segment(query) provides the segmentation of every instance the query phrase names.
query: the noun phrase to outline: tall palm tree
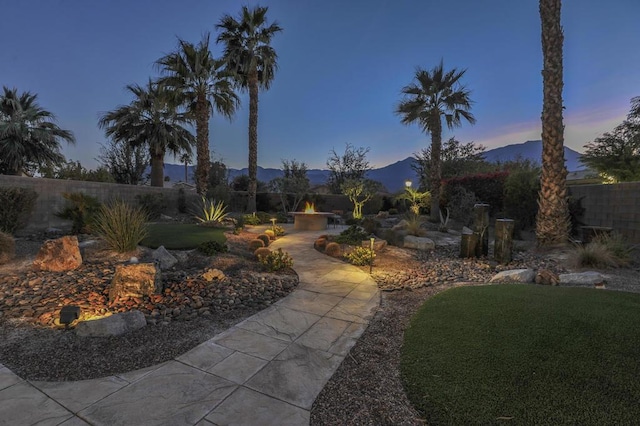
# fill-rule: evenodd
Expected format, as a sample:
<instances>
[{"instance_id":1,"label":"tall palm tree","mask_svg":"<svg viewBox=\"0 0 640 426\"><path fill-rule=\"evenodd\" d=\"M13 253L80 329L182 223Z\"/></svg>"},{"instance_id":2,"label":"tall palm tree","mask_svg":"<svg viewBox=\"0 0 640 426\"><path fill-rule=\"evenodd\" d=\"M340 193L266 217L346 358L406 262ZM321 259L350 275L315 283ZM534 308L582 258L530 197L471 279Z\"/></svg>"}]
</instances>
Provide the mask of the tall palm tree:
<instances>
[{"instance_id":1,"label":"tall palm tree","mask_svg":"<svg viewBox=\"0 0 640 426\"><path fill-rule=\"evenodd\" d=\"M18 94L17 89L9 89L3 85L3 92L0 96L0 173L13 175L17 175L23 172L32 172L42 166L61 165L66 160L60 152L60 141L64 140L71 144L75 144L75 139L71 131L60 129L54 122L56 117L52 113L41 108L37 102L37 95L26 92Z\"/></svg>"},{"instance_id":2,"label":"tall palm tree","mask_svg":"<svg viewBox=\"0 0 640 426\"><path fill-rule=\"evenodd\" d=\"M224 15L216 27L221 31L216 42L224 44L224 52L223 57L229 71L233 73L237 84L240 88L249 92L249 156L248 160L249 188L247 211L252 212L256 211L257 173L258 139L257 135L258 115L258 98L259 88L268 90L274 78L277 67L277 55L274 49L270 45L272 37L283 30L276 22L268 24L266 16L268 8L257 6L253 9L243 6L238 20L229 15Z\"/></svg>"},{"instance_id":3,"label":"tall palm tree","mask_svg":"<svg viewBox=\"0 0 640 426\"><path fill-rule=\"evenodd\" d=\"M421 126L423 132L431 135L430 183L431 201L431 217L434 221L439 219L439 213L441 174L442 118L449 129L461 126L463 119L474 125L476 120L470 111L471 107L470 92L459 82L467 70L459 70L455 69L445 72L442 60L439 65L430 70L420 68L416 70L414 82L402 89L404 98L398 105L395 111L401 118L401 122L406 125L417 123Z\"/></svg>"},{"instance_id":4,"label":"tall palm tree","mask_svg":"<svg viewBox=\"0 0 640 426\"><path fill-rule=\"evenodd\" d=\"M159 79L159 83L175 93L178 97L180 103L185 106L196 125L196 145L197 149L196 168L196 188L198 193L202 195L206 194L210 165L209 134L209 118L214 109L224 116L231 118L235 112L239 103L239 98L235 93L228 74L224 69L224 65L222 61L214 59L209 49L210 34L205 34L200 42L196 45L179 39L177 51L171 53L159 59L156 63L165 76Z\"/></svg>"},{"instance_id":5,"label":"tall palm tree","mask_svg":"<svg viewBox=\"0 0 640 426\"><path fill-rule=\"evenodd\" d=\"M189 122L188 117L177 110L170 93L156 83L149 81L146 87L135 85L127 85L127 90L133 94L135 98L129 105L121 106L114 110L103 114L99 121L99 127L105 129L106 135L116 140L123 141L134 147L144 145L148 146L151 162L151 186L157 186L162 187L164 183L163 169L164 165L164 158L167 152L179 155L184 152L190 153L195 140L194 136L183 126Z\"/></svg>"},{"instance_id":6,"label":"tall palm tree","mask_svg":"<svg viewBox=\"0 0 640 426\"><path fill-rule=\"evenodd\" d=\"M566 243L569 237L570 227L568 208L566 182L567 171L564 160L564 136L562 91L563 87L563 31L560 23L561 9L561 0L540 0L539 7L542 31L543 68L542 72L543 78L542 142L542 162L541 185L538 203L539 207L536 222L536 233L537 241L540 246L547 246Z\"/></svg>"}]
</instances>

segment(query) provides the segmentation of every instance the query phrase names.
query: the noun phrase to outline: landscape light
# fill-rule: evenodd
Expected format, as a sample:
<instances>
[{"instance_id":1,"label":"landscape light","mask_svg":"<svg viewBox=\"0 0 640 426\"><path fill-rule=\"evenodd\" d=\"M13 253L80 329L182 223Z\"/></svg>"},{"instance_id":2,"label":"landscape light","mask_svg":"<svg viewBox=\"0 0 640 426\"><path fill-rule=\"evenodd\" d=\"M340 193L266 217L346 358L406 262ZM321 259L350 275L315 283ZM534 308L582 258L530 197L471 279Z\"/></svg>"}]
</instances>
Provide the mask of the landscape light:
<instances>
[{"instance_id":1,"label":"landscape light","mask_svg":"<svg viewBox=\"0 0 640 426\"><path fill-rule=\"evenodd\" d=\"M406 188L410 188L412 185L412 181L410 179L406 179L408 180L405 180L405 186Z\"/></svg>"},{"instance_id":2,"label":"landscape light","mask_svg":"<svg viewBox=\"0 0 640 426\"><path fill-rule=\"evenodd\" d=\"M370 240L370 276L372 272L373 261L374 253L374 247L375 237L371 237Z\"/></svg>"},{"instance_id":3,"label":"landscape light","mask_svg":"<svg viewBox=\"0 0 640 426\"><path fill-rule=\"evenodd\" d=\"M59 322L65 325L65 328L68 328L71 323L79 318L81 310L80 307L71 305L61 307L60 314Z\"/></svg>"},{"instance_id":4,"label":"landscape light","mask_svg":"<svg viewBox=\"0 0 640 426\"><path fill-rule=\"evenodd\" d=\"M276 224L276 220L278 219L274 218L271 218L270 220L272 224L272 230L274 234L274 239L276 235L276 228L275 230Z\"/></svg>"}]
</instances>

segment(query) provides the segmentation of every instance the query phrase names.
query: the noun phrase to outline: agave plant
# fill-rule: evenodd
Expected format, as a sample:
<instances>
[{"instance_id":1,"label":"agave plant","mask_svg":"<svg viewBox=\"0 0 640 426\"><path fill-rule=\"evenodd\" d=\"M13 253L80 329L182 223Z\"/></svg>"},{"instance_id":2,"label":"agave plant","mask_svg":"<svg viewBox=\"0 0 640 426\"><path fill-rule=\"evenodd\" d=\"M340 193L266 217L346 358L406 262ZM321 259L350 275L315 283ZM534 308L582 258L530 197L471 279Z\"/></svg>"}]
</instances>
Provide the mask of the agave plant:
<instances>
[{"instance_id":1,"label":"agave plant","mask_svg":"<svg viewBox=\"0 0 640 426\"><path fill-rule=\"evenodd\" d=\"M200 209L199 213L195 214L195 218L202 223L210 224L213 223L219 223L227 217L226 207L223 201L217 201L213 199L208 199L203 196L202 199L202 205L198 208Z\"/></svg>"}]
</instances>

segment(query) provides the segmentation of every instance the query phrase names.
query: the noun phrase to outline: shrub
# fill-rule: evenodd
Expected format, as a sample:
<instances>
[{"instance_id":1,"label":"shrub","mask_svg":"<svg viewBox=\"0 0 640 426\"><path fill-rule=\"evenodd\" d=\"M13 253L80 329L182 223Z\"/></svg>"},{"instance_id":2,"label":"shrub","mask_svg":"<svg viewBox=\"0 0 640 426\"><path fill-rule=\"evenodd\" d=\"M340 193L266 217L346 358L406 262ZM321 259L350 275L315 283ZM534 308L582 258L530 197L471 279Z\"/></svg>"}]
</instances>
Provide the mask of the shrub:
<instances>
[{"instance_id":1,"label":"shrub","mask_svg":"<svg viewBox=\"0 0 640 426\"><path fill-rule=\"evenodd\" d=\"M479 174L450 179L445 182L445 194L447 191L447 187L457 185L464 187L468 191L472 192L481 202L489 204L491 208L491 214L493 215L502 208L504 197L504 187L505 181L509 173L507 172L495 172L489 173Z\"/></svg>"},{"instance_id":2,"label":"shrub","mask_svg":"<svg viewBox=\"0 0 640 426\"><path fill-rule=\"evenodd\" d=\"M268 229L264 231L264 234L268 236L270 240L274 240L276 236L274 231L270 229Z\"/></svg>"},{"instance_id":3,"label":"shrub","mask_svg":"<svg viewBox=\"0 0 640 426\"><path fill-rule=\"evenodd\" d=\"M592 241L603 244L610 252L616 260L617 266L625 266L629 264L630 260L631 249L621 234L614 232L610 233L601 233L595 236Z\"/></svg>"},{"instance_id":4,"label":"shrub","mask_svg":"<svg viewBox=\"0 0 640 426\"><path fill-rule=\"evenodd\" d=\"M95 218L95 227L97 234L105 240L110 248L118 252L123 253L134 250L137 246L147 235L147 227L146 229L147 216L145 210L140 207L133 207L121 200L117 200L107 205L103 205Z\"/></svg>"},{"instance_id":5,"label":"shrub","mask_svg":"<svg viewBox=\"0 0 640 426\"><path fill-rule=\"evenodd\" d=\"M380 228L380 223L376 220L374 218L368 217L364 217L366 218L362 219L361 225L364 230L367 234L374 234L379 226Z\"/></svg>"},{"instance_id":6,"label":"shrub","mask_svg":"<svg viewBox=\"0 0 640 426\"><path fill-rule=\"evenodd\" d=\"M38 196L36 192L30 188L8 187L0 188L0 231L11 234L13 234L16 230L24 228L27 224L30 216L35 206L35 202Z\"/></svg>"},{"instance_id":7,"label":"shrub","mask_svg":"<svg viewBox=\"0 0 640 426\"><path fill-rule=\"evenodd\" d=\"M390 229L385 229L381 236L382 239L386 240L389 245L396 246L398 245L398 240L399 240L398 236L394 230Z\"/></svg>"},{"instance_id":8,"label":"shrub","mask_svg":"<svg viewBox=\"0 0 640 426\"><path fill-rule=\"evenodd\" d=\"M228 251L228 247L224 244L217 241L211 240L212 241L207 241L200 244L197 248L200 252L208 256L212 256L219 253L224 253Z\"/></svg>"},{"instance_id":9,"label":"shrub","mask_svg":"<svg viewBox=\"0 0 640 426\"><path fill-rule=\"evenodd\" d=\"M584 196L576 199L576 198L570 196L568 199L568 207L570 216L571 228L571 235L576 235L580 232L580 227L586 224L579 219L584 215L586 209L582 205L582 201L584 198Z\"/></svg>"},{"instance_id":10,"label":"shrub","mask_svg":"<svg viewBox=\"0 0 640 426\"><path fill-rule=\"evenodd\" d=\"M345 219L345 224L351 226L355 225L359 225L361 223L361 219L357 219L352 217Z\"/></svg>"},{"instance_id":11,"label":"shrub","mask_svg":"<svg viewBox=\"0 0 640 426\"><path fill-rule=\"evenodd\" d=\"M324 251L328 242L327 238L325 237L321 237L317 239L316 238L315 245L314 243L316 249L323 251Z\"/></svg>"},{"instance_id":12,"label":"shrub","mask_svg":"<svg viewBox=\"0 0 640 426\"><path fill-rule=\"evenodd\" d=\"M269 255L271 252L271 250L269 248L265 247L260 247L254 251L254 255L259 259L260 257Z\"/></svg>"},{"instance_id":13,"label":"shrub","mask_svg":"<svg viewBox=\"0 0 640 426\"><path fill-rule=\"evenodd\" d=\"M281 226L276 225L274 228L275 232L275 234L277 237L285 235L285 231L283 227Z\"/></svg>"},{"instance_id":14,"label":"shrub","mask_svg":"<svg viewBox=\"0 0 640 426\"><path fill-rule=\"evenodd\" d=\"M368 265L373 262L374 257L375 259L375 254L374 250L360 246L354 248L351 252L345 254L344 257L352 264L359 266L363 266Z\"/></svg>"},{"instance_id":15,"label":"shrub","mask_svg":"<svg viewBox=\"0 0 640 426\"><path fill-rule=\"evenodd\" d=\"M631 250L621 235L617 233L602 233L595 236L592 241L585 245L578 245L573 255L573 259L576 266L581 267L620 267L628 265L630 261L630 254Z\"/></svg>"},{"instance_id":16,"label":"shrub","mask_svg":"<svg viewBox=\"0 0 640 426\"><path fill-rule=\"evenodd\" d=\"M257 213L256 211L256 216L259 218L260 222L260 224L266 224L270 223L272 217L273 219L274 215L271 214L263 211L258 211Z\"/></svg>"},{"instance_id":17,"label":"shrub","mask_svg":"<svg viewBox=\"0 0 640 426\"><path fill-rule=\"evenodd\" d=\"M263 240L257 238L250 241L249 240L248 246L250 251L255 252L255 250L259 248L264 247L264 243Z\"/></svg>"},{"instance_id":18,"label":"shrub","mask_svg":"<svg viewBox=\"0 0 640 426\"><path fill-rule=\"evenodd\" d=\"M335 239L336 242L342 244L356 245L360 245L362 241L368 238L368 234L361 229L358 225L351 225L350 227L340 233Z\"/></svg>"},{"instance_id":19,"label":"shrub","mask_svg":"<svg viewBox=\"0 0 640 426\"><path fill-rule=\"evenodd\" d=\"M474 193L466 189L460 185L447 185L445 193L450 214L451 217L459 222L464 226L469 226L473 220L473 206L479 202L479 200Z\"/></svg>"},{"instance_id":20,"label":"shrub","mask_svg":"<svg viewBox=\"0 0 640 426\"><path fill-rule=\"evenodd\" d=\"M409 214L406 219L407 225L406 230L410 236L411 235L421 237L426 236L426 229L422 228L422 223L418 215Z\"/></svg>"},{"instance_id":21,"label":"shrub","mask_svg":"<svg viewBox=\"0 0 640 426\"><path fill-rule=\"evenodd\" d=\"M149 220L155 220L160 218L161 214L165 211L167 207L167 203L162 193L146 193L136 195L135 197L140 207L142 207L146 213Z\"/></svg>"},{"instance_id":22,"label":"shrub","mask_svg":"<svg viewBox=\"0 0 640 426\"><path fill-rule=\"evenodd\" d=\"M249 225L260 225L261 223L260 219L257 215L253 214L248 214L243 216L244 224Z\"/></svg>"},{"instance_id":23,"label":"shrub","mask_svg":"<svg viewBox=\"0 0 640 426\"><path fill-rule=\"evenodd\" d=\"M293 265L293 260L287 252L284 252L280 247L276 251L272 252L265 256L260 256L259 259L260 263L267 267L269 272L279 271L285 268L291 268Z\"/></svg>"},{"instance_id":24,"label":"shrub","mask_svg":"<svg viewBox=\"0 0 640 426\"><path fill-rule=\"evenodd\" d=\"M197 207L199 207L199 211L194 213L197 220L204 224L217 224L221 223L223 219L227 218L228 213L226 213L226 207L222 201L217 201L212 199L208 199L203 196L201 199L201 205Z\"/></svg>"},{"instance_id":25,"label":"shrub","mask_svg":"<svg viewBox=\"0 0 640 426\"><path fill-rule=\"evenodd\" d=\"M538 195L540 188L539 168L530 167L532 168L522 168L512 171L506 179L504 187L504 211L507 217L516 220L515 224L516 230L530 229L535 226L536 215L538 210Z\"/></svg>"},{"instance_id":26,"label":"shrub","mask_svg":"<svg viewBox=\"0 0 640 426\"><path fill-rule=\"evenodd\" d=\"M325 254L326 254L333 257L341 257L342 253L342 249L340 245L336 242L331 242L326 245L325 250Z\"/></svg>"},{"instance_id":27,"label":"shrub","mask_svg":"<svg viewBox=\"0 0 640 426\"><path fill-rule=\"evenodd\" d=\"M256 238L262 240L264 244L265 248L266 247L270 244L270 239L268 235L264 234L261 234L256 237Z\"/></svg>"},{"instance_id":28,"label":"shrub","mask_svg":"<svg viewBox=\"0 0 640 426\"><path fill-rule=\"evenodd\" d=\"M390 208L388 211L389 215L397 215L398 213L398 209L396 208Z\"/></svg>"},{"instance_id":29,"label":"shrub","mask_svg":"<svg viewBox=\"0 0 640 426\"><path fill-rule=\"evenodd\" d=\"M4 232L0 231L0 264L4 264L13 258L15 254L15 241L12 235Z\"/></svg>"},{"instance_id":30,"label":"shrub","mask_svg":"<svg viewBox=\"0 0 640 426\"><path fill-rule=\"evenodd\" d=\"M77 192L72 193L63 193L62 195L67 201L67 206L62 210L54 214L60 218L72 221L72 234L87 233L91 233L95 220L96 216L100 211L102 206L96 197Z\"/></svg>"}]
</instances>

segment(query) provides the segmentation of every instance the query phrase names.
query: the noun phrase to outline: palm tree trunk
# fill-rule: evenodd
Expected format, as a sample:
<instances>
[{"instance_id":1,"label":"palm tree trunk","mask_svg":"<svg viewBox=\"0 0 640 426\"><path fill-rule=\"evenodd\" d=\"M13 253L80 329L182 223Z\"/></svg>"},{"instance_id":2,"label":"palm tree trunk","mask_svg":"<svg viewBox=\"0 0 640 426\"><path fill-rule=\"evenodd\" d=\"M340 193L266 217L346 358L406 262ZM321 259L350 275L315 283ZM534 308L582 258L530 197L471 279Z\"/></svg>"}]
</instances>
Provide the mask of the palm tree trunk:
<instances>
[{"instance_id":1,"label":"palm tree trunk","mask_svg":"<svg viewBox=\"0 0 640 426\"><path fill-rule=\"evenodd\" d=\"M208 120L209 116L209 110L205 95L199 94L196 107L196 148L197 154L196 165L196 190L199 195L206 196L210 165L209 136Z\"/></svg>"},{"instance_id":2,"label":"palm tree trunk","mask_svg":"<svg viewBox=\"0 0 640 426\"><path fill-rule=\"evenodd\" d=\"M164 183L163 167L164 165L164 153L158 154L152 153L151 158L151 174L150 185L156 187L163 187Z\"/></svg>"},{"instance_id":3,"label":"palm tree trunk","mask_svg":"<svg viewBox=\"0 0 640 426\"><path fill-rule=\"evenodd\" d=\"M430 176L431 207L430 212L431 220L435 222L439 220L440 199L441 181L441 151L442 127L439 114L438 116L432 118L431 131L431 153Z\"/></svg>"},{"instance_id":4,"label":"palm tree trunk","mask_svg":"<svg viewBox=\"0 0 640 426\"><path fill-rule=\"evenodd\" d=\"M568 210L566 180L567 172L564 161L564 136L562 91L563 87L563 32L560 24L561 8L561 0L540 0L540 15L542 27L542 46L544 63L542 72L543 78L542 142L542 161L541 188L538 201L539 207L536 223L536 233L538 245L547 246L566 243L569 237L570 223Z\"/></svg>"},{"instance_id":5,"label":"palm tree trunk","mask_svg":"<svg viewBox=\"0 0 640 426\"><path fill-rule=\"evenodd\" d=\"M249 139L248 170L249 179L247 212L251 213L256 211L257 176L257 155L258 145L257 134L258 112L258 77L255 71L249 77Z\"/></svg>"}]
</instances>

